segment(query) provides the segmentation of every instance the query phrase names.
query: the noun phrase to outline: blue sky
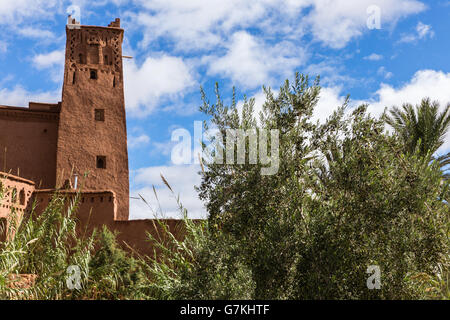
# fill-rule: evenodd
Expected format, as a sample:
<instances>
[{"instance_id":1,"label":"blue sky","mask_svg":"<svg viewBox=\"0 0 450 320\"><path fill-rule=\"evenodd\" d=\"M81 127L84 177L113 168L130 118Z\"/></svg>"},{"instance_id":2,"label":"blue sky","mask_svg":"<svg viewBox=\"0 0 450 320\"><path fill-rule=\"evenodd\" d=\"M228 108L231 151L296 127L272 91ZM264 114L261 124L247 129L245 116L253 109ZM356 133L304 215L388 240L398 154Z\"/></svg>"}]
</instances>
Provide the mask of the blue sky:
<instances>
[{"instance_id":1,"label":"blue sky","mask_svg":"<svg viewBox=\"0 0 450 320\"><path fill-rule=\"evenodd\" d=\"M157 188L162 208L168 216L176 215L176 203L159 179L160 172L165 175L193 217L204 216L205 212L192 186L200 182L195 165L179 166L171 163L171 132L180 127L193 131L194 121L204 119L197 109L201 102L199 89L202 85L214 100L214 82L219 82L224 97L229 97L233 86L237 88L238 98L255 97L257 108L265 101L260 88L264 84L277 89L285 78L291 78L296 71L321 76L323 88L316 118L323 121L350 94L353 104L370 103L369 111L378 116L385 108L405 102L416 103L423 97L429 96L445 105L450 102L450 1L388 0L251 0L103 0L99 1L33 0L0 0L0 103L4 105L26 106L28 101L55 102L60 100L63 69L67 7L74 5L81 7L81 23L87 25L106 25L119 16L125 31L124 54L135 58L125 62L125 87L129 144L131 196L143 195L155 206L152 185ZM133 218L145 218L152 215L142 202L133 199L131 206ZM368 28L367 22L375 12L367 9L374 5L380 9L380 28ZM440 153L450 150L448 138Z\"/></svg>"}]
</instances>

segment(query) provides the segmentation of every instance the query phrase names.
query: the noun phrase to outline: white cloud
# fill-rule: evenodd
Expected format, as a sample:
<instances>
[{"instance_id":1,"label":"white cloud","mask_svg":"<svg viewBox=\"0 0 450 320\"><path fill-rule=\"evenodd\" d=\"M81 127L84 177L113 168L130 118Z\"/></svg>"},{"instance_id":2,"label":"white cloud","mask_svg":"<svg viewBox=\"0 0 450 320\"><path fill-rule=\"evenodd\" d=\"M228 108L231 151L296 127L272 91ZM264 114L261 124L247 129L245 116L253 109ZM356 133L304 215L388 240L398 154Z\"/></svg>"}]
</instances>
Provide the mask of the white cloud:
<instances>
[{"instance_id":1,"label":"white cloud","mask_svg":"<svg viewBox=\"0 0 450 320\"><path fill-rule=\"evenodd\" d=\"M63 79L64 70L65 52L64 50L56 50L51 52L43 54L39 54L33 57L32 60L34 67L39 70L48 69L49 71L51 80L56 83L62 83Z\"/></svg>"},{"instance_id":2,"label":"white cloud","mask_svg":"<svg viewBox=\"0 0 450 320\"><path fill-rule=\"evenodd\" d=\"M174 147L178 142L174 141L167 141L165 142L154 142L152 145L153 150L150 152L153 154L157 154L166 156L170 156L172 151Z\"/></svg>"},{"instance_id":3,"label":"white cloud","mask_svg":"<svg viewBox=\"0 0 450 320\"><path fill-rule=\"evenodd\" d=\"M160 102L164 100L177 98L183 96L186 90L193 87L196 84L191 74L191 70L181 58L164 55L157 58L148 57L140 67L133 61L124 61L124 68L125 94L127 110L133 115L140 116L149 114L154 111Z\"/></svg>"},{"instance_id":4,"label":"white cloud","mask_svg":"<svg viewBox=\"0 0 450 320\"><path fill-rule=\"evenodd\" d=\"M410 34L404 34L400 40L399 39L399 43L409 43L416 42L419 40L421 40L434 37L434 32L432 29L431 25L427 25L421 22L420 21L416 27L415 32L416 33Z\"/></svg>"},{"instance_id":5,"label":"white cloud","mask_svg":"<svg viewBox=\"0 0 450 320\"><path fill-rule=\"evenodd\" d=\"M381 28L383 29L386 24L393 24L399 19L422 11L426 8L424 4L415 0L319 0L315 0L313 9L309 15L304 19L304 24L310 24L315 39L320 41L329 46L337 49L345 47L348 42L354 38L361 36L365 32L370 31L367 26L368 17L367 8L374 5L381 9Z\"/></svg>"},{"instance_id":6,"label":"white cloud","mask_svg":"<svg viewBox=\"0 0 450 320\"><path fill-rule=\"evenodd\" d=\"M178 209L176 198L179 194L181 202L188 212L190 218L206 218L206 211L193 186L200 184L201 178L199 174L200 168L198 165L189 165L187 166L162 166L143 168L136 171L132 180L132 185L136 186L131 192L132 197L137 198L141 195L151 206L153 211L141 200L132 199L130 206L130 219L140 219L153 218L153 216L158 210L158 204L153 191L152 186L154 184L163 213L163 217L181 218L181 214ZM175 193L175 195L165 186L159 174L162 174L168 182Z\"/></svg>"},{"instance_id":7,"label":"white cloud","mask_svg":"<svg viewBox=\"0 0 450 320\"><path fill-rule=\"evenodd\" d=\"M65 57L65 51L63 50L56 50L49 53L43 54L39 54L33 57L33 61L34 65L37 69L43 69L50 68L55 66L57 67L61 67L64 65Z\"/></svg>"},{"instance_id":8,"label":"white cloud","mask_svg":"<svg viewBox=\"0 0 450 320\"><path fill-rule=\"evenodd\" d=\"M54 33L50 31L38 28L32 27L27 27L23 28L18 28L17 31L20 35L31 38L46 40L54 40L56 37Z\"/></svg>"},{"instance_id":9,"label":"white cloud","mask_svg":"<svg viewBox=\"0 0 450 320\"><path fill-rule=\"evenodd\" d=\"M149 136L145 134L142 134L138 136L129 136L128 139L128 146L130 149L142 146L147 144L151 141L150 140Z\"/></svg>"},{"instance_id":10,"label":"white cloud","mask_svg":"<svg viewBox=\"0 0 450 320\"><path fill-rule=\"evenodd\" d=\"M391 72L387 71L385 67L383 66L382 66L377 70L377 74L381 76L385 79L389 79L393 77L394 74Z\"/></svg>"},{"instance_id":11,"label":"white cloud","mask_svg":"<svg viewBox=\"0 0 450 320\"><path fill-rule=\"evenodd\" d=\"M410 103L415 104L420 102L425 97L429 97L433 100L439 101L443 106L448 103L450 103L450 81L450 73L445 73L441 71L429 70L421 70L416 72L410 81L399 88L395 88L387 84L381 84L380 88L376 93L376 99L371 100L371 109L374 113L379 114L383 112L385 107L390 107L395 105L399 106L405 103Z\"/></svg>"},{"instance_id":12,"label":"white cloud","mask_svg":"<svg viewBox=\"0 0 450 320\"><path fill-rule=\"evenodd\" d=\"M208 49L214 46L220 45L223 40L227 38L227 34L235 30L244 29L248 27L268 28L282 25L286 27L300 11L304 7L309 4L310 0L286 0L274 1L270 0L250 1L230 0L226 1L218 0L192 0L188 1L182 0L135 0L150 12L141 11L132 19L146 29L142 44L147 47L154 39L163 38L173 40L177 49L185 51L200 49ZM283 18L283 24L280 24L281 18Z\"/></svg>"},{"instance_id":13,"label":"white cloud","mask_svg":"<svg viewBox=\"0 0 450 320\"><path fill-rule=\"evenodd\" d=\"M310 64L305 68L305 73L315 77L315 76L320 75L321 84L325 86L332 87L339 87L345 84L351 86L358 81L350 76L344 75L346 72L344 65L344 62L338 58L334 58L332 59L327 59L319 63L315 64Z\"/></svg>"},{"instance_id":14,"label":"white cloud","mask_svg":"<svg viewBox=\"0 0 450 320\"><path fill-rule=\"evenodd\" d=\"M13 24L17 25L25 19L32 19L34 20L38 18L48 17L53 15L57 6L59 1L55 0L2 0L0 3L0 24Z\"/></svg>"},{"instance_id":15,"label":"white cloud","mask_svg":"<svg viewBox=\"0 0 450 320\"><path fill-rule=\"evenodd\" d=\"M236 82L244 88L252 88L266 84L269 86L276 76L289 77L295 68L302 64L306 59L306 54L302 49L296 48L291 42L281 42L271 46L259 40L255 37L244 31L240 31L233 35L231 41L227 46L227 53L221 57L208 57L209 67L208 74L213 75L226 76L231 78L233 82Z\"/></svg>"},{"instance_id":16,"label":"white cloud","mask_svg":"<svg viewBox=\"0 0 450 320\"><path fill-rule=\"evenodd\" d=\"M11 89L5 88L0 88L0 101L1 105L15 106L26 107L30 101L39 102L44 102L55 103L59 101L61 95L59 90L54 92L31 92L27 90L20 86L17 86Z\"/></svg>"},{"instance_id":17,"label":"white cloud","mask_svg":"<svg viewBox=\"0 0 450 320\"><path fill-rule=\"evenodd\" d=\"M386 107L390 108L393 106L400 106L405 103L418 104L423 98L428 97L441 103L441 108L443 108L450 102L450 73L446 73L441 71L429 70L421 70L416 72L412 79L407 83L397 89L387 84L381 84L380 89L376 92L375 97L367 102L370 104L369 109L370 112L375 115L380 115ZM450 137L448 134L444 145L438 152L442 153L444 150L450 151Z\"/></svg>"},{"instance_id":18,"label":"white cloud","mask_svg":"<svg viewBox=\"0 0 450 320\"><path fill-rule=\"evenodd\" d=\"M367 24L368 16L366 9L372 5L377 5L381 8L383 25L394 25L397 20L424 10L426 6L416 0L264 0L257 1L223 0L190 0L133 0L140 10L136 11L129 10L124 14L126 18L124 22L129 32L143 34L142 40L138 46L139 50L164 45L165 50L187 53L197 52L198 69L206 66L208 75L230 78L243 89L252 89L263 84L272 84L292 75L293 71L304 64L308 57L308 44L312 35L313 39L333 48L340 48L356 37L368 31ZM137 107L140 103L130 95L131 109L153 110L152 106L145 108Z\"/></svg>"},{"instance_id":19,"label":"white cloud","mask_svg":"<svg viewBox=\"0 0 450 320\"><path fill-rule=\"evenodd\" d=\"M416 29L419 39L422 39L428 37L434 37L434 32L432 29L431 25L427 25L422 23L423 22L419 22L416 28Z\"/></svg>"},{"instance_id":20,"label":"white cloud","mask_svg":"<svg viewBox=\"0 0 450 320\"><path fill-rule=\"evenodd\" d=\"M314 112L313 119L315 120L319 120L319 122L324 123L327 118L331 116L334 111L339 107L343 105L345 101L345 96L341 95L342 87L321 87L320 97L319 101Z\"/></svg>"},{"instance_id":21,"label":"white cloud","mask_svg":"<svg viewBox=\"0 0 450 320\"><path fill-rule=\"evenodd\" d=\"M379 61L383 59L383 55L375 54L377 53L372 53L372 54L363 58L364 60L375 61Z\"/></svg>"},{"instance_id":22,"label":"white cloud","mask_svg":"<svg viewBox=\"0 0 450 320\"><path fill-rule=\"evenodd\" d=\"M153 41L159 38L171 39L178 50L186 51L198 49L208 49L215 46L219 46L226 39L228 34L252 28L260 29L264 34L275 34L280 33L297 38L307 30L311 30L315 39L335 48L342 48L352 39L367 31L367 21L369 17L366 10L370 5L375 5L381 8L381 19L384 24L394 24L397 20L422 11L426 8L424 4L416 0L281 0L277 1L265 0L257 1L223 0L211 0L207 1L197 0L186 1L182 0L134 0L150 12L141 11L137 14L129 13L133 18L145 31L142 46L147 46ZM310 9L307 13L304 9Z\"/></svg>"},{"instance_id":23,"label":"white cloud","mask_svg":"<svg viewBox=\"0 0 450 320\"><path fill-rule=\"evenodd\" d=\"M421 70L416 72L412 79L403 85L396 88L390 85L382 83L371 99L354 101L350 101L350 106L353 107L363 104L369 104L368 111L375 116L380 116L386 108L390 108L394 106L400 106L405 103L418 104L423 98L428 97L440 103L442 110L450 101L450 73L432 70ZM314 117L322 122L336 110L338 106L342 105L345 99L345 96L340 87L324 87L321 91L321 97L315 112ZM447 136L444 144L438 152L440 154L450 151L450 135Z\"/></svg>"}]
</instances>

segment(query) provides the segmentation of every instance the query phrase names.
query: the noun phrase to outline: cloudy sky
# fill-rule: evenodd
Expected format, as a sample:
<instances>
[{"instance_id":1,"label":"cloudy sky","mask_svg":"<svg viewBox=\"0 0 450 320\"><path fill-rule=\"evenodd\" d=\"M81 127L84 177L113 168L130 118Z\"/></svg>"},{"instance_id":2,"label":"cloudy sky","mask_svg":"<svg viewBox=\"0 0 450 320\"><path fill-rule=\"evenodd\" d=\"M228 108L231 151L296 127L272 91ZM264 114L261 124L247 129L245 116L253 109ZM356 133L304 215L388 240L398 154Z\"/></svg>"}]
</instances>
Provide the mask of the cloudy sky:
<instances>
[{"instance_id":1,"label":"cloudy sky","mask_svg":"<svg viewBox=\"0 0 450 320\"><path fill-rule=\"evenodd\" d=\"M316 117L322 121L350 94L353 106L366 101L372 114L379 115L385 108L407 102L416 103L427 96L444 104L450 103L450 1L386 0L103 0L97 1L35 0L0 0L0 105L26 106L28 101L55 102L60 100L63 69L67 8L73 4L81 7L81 24L104 26L119 16L125 31L124 54L135 58L125 62L125 88L129 143L131 195L136 198L140 193L156 208L152 185L156 187L161 206L167 216L176 216L176 202L160 181L160 172L165 176L193 217L205 216L204 209L193 188L199 181L197 165L175 166L171 161L171 133L179 127L193 132L194 121L204 119L197 109L201 102L199 89L202 85L213 99L214 82L219 82L223 95L229 98L233 86L237 87L240 99L245 94L255 97L258 106L264 101L260 87L265 84L277 89L285 78L291 78L296 71L321 76L323 87ZM151 213L141 200L132 200L130 215L134 218L151 217ZM450 151L450 138L439 152ZM380 29L376 24L377 8L380 13Z\"/></svg>"}]
</instances>

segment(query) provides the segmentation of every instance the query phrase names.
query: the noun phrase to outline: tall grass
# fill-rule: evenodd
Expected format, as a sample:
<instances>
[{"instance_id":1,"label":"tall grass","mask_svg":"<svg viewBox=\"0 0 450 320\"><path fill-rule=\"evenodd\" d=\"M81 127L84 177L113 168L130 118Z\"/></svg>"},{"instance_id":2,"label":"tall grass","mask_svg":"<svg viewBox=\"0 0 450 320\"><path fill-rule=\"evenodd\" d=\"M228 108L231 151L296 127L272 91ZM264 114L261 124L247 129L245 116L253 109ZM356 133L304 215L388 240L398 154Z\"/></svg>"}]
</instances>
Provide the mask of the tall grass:
<instances>
[{"instance_id":1,"label":"tall grass","mask_svg":"<svg viewBox=\"0 0 450 320\"><path fill-rule=\"evenodd\" d=\"M4 243L0 243L0 299L141 299L148 298L145 293L148 280L142 270L143 261L132 257L119 248L116 242L115 235L105 228L83 236L76 232L77 221L76 212L79 199L79 194L74 198L69 198L56 193L42 214L35 215L35 203L32 212L24 217L20 227L11 225L9 229L18 228L15 237ZM80 272L80 278L81 289L69 289L67 282L71 275L68 271L68 266L76 266ZM26 288L18 288L14 284L20 274L30 274L38 276L33 286Z\"/></svg>"},{"instance_id":2,"label":"tall grass","mask_svg":"<svg viewBox=\"0 0 450 320\"><path fill-rule=\"evenodd\" d=\"M241 257L239 247L227 232L222 232L217 225L210 225L211 221L193 221L188 218L188 213L181 203L179 197L174 195L183 221L182 230L171 230L165 220L153 219L155 234L148 233L149 243L153 249L153 254L148 257L138 255L132 257L118 246L115 235L106 228L81 236L76 230L77 223L76 213L79 194L74 198L67 198L60 194L55 194L45 211L36 217L34 208L24 219L20 226L10 226L17 229L14 239L0 245L0 299L252 299L255 289L252 271ZM410 274L406 280L416 292L419 299L450 299L449 286L449 260L447 256L439 266L439 271L432 274L420 273ZM33 287L26 288L18 288L13 285L14 279L11 275L32 274L37 276ZM68 289L67 280L70 276L67 271L68 266L78 266L80 273L81 289ZM163 210L159 207L154 216L161 216ZM173 192L169 184L165 181L168 188ZM448 235L449 225L445 226ZM0 189L0 200L3 193ZM180 231L183 235L180 240Z\"/></svg>"}]
</instances>

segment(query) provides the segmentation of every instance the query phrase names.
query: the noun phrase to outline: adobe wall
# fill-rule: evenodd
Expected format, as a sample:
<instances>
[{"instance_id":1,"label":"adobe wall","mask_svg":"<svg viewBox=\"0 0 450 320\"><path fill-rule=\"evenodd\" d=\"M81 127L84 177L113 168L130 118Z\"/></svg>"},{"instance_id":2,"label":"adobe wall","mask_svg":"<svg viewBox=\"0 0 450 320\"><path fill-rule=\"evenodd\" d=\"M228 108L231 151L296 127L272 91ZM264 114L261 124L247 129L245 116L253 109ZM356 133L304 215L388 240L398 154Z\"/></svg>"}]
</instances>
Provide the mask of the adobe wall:
<instances>
[{"instance_id":1,"label":"adobe wall","mask_svg":"<svg viewBox=\"0 0 450 320\"><path fill-rule=\"evenodd\" d=\"M40 184L45 188L54 188L56 180L56 152L58 125L58 111L50 109L51 105L47 105L47 110L38 109L35 104L33 109L0 106L0 170L6 172L34 181L38 187Z\"/></svg>"},{"instance_id":2,"label":"adobe wall","mask_svg":"<svg viewBox=\"0 0 450 320\"><path fill-rule=\"evenodd\" d=\"M25 179L1 172L0 173L0 223L3 228L0 232L0 241L3 241L13 236L15 234L5 234L12 222L12 219L16 219L14 226L18 227L25 212L29 206L32 195L35 189L34 182Z\"/></svg>"},{"instance_id":3,"label":"adobe wall","mask_svg":"<svg viewBox=\"0 0 450 320\"><path fill-rule=\"evenodd\" d=\"M141 220L119 221L114 221L115 212L117 209L117 202L114 192L110 191L83 191L80 196L77 211L77 232L81 235L90 235L94 229L101 230L104 225L108 227L109 230L118 232L117 240L123 249L132 253L137 253L141 255L153 255L153 247L149 241L147 232L158 238L158 235L163 235L164 233L159 224L154 220ZM37 204L36 213L42 213L50 202L54 194L55 190L36 190L34 196ZM162 221L179 240L184 236L184 222L181 220L167 219ZM76 190L60 190L60 194L67 197L67 204L76 197Z\"/></svg>"},{"instance_id":4,"label":"adobe wall","mask_svg":"<svg viewBox=\"0 0 450 320\"><path fill-rule=\"evenodd\" d=\"M111 229L119 232L117 239L124 249L131 252L135 251L141 255L153 256L154 252L154 247L149 240L147 233L149 233L157 239L163 239L168 240L167 235L160 224L155 220L150 219L146 220L115 221ZM184 224L184 220L167 219L160 220L178 240L182 240L185 234Z\"/></svg>"},{"instance_id":5,"label":"adobe wall","mask_svg":"<svg viewBox=\"0 0 450 320\"><path fill-rule=\"evenodd\" d=\"M79 221L79 225L82 226L83 230L86 228L91 231L96 228L104 224L108 225L112 225L117 207L117 200L113 191L83 191L80 195L76 210ZM36 212L39 214L45 210L55 194L55 190L36 190L34 194L34 198L36 202ZM66 197L68 203L76 198L77 191L73 190L60 190L58 192L60 196Z\"/></svg>"}]
</instances>

